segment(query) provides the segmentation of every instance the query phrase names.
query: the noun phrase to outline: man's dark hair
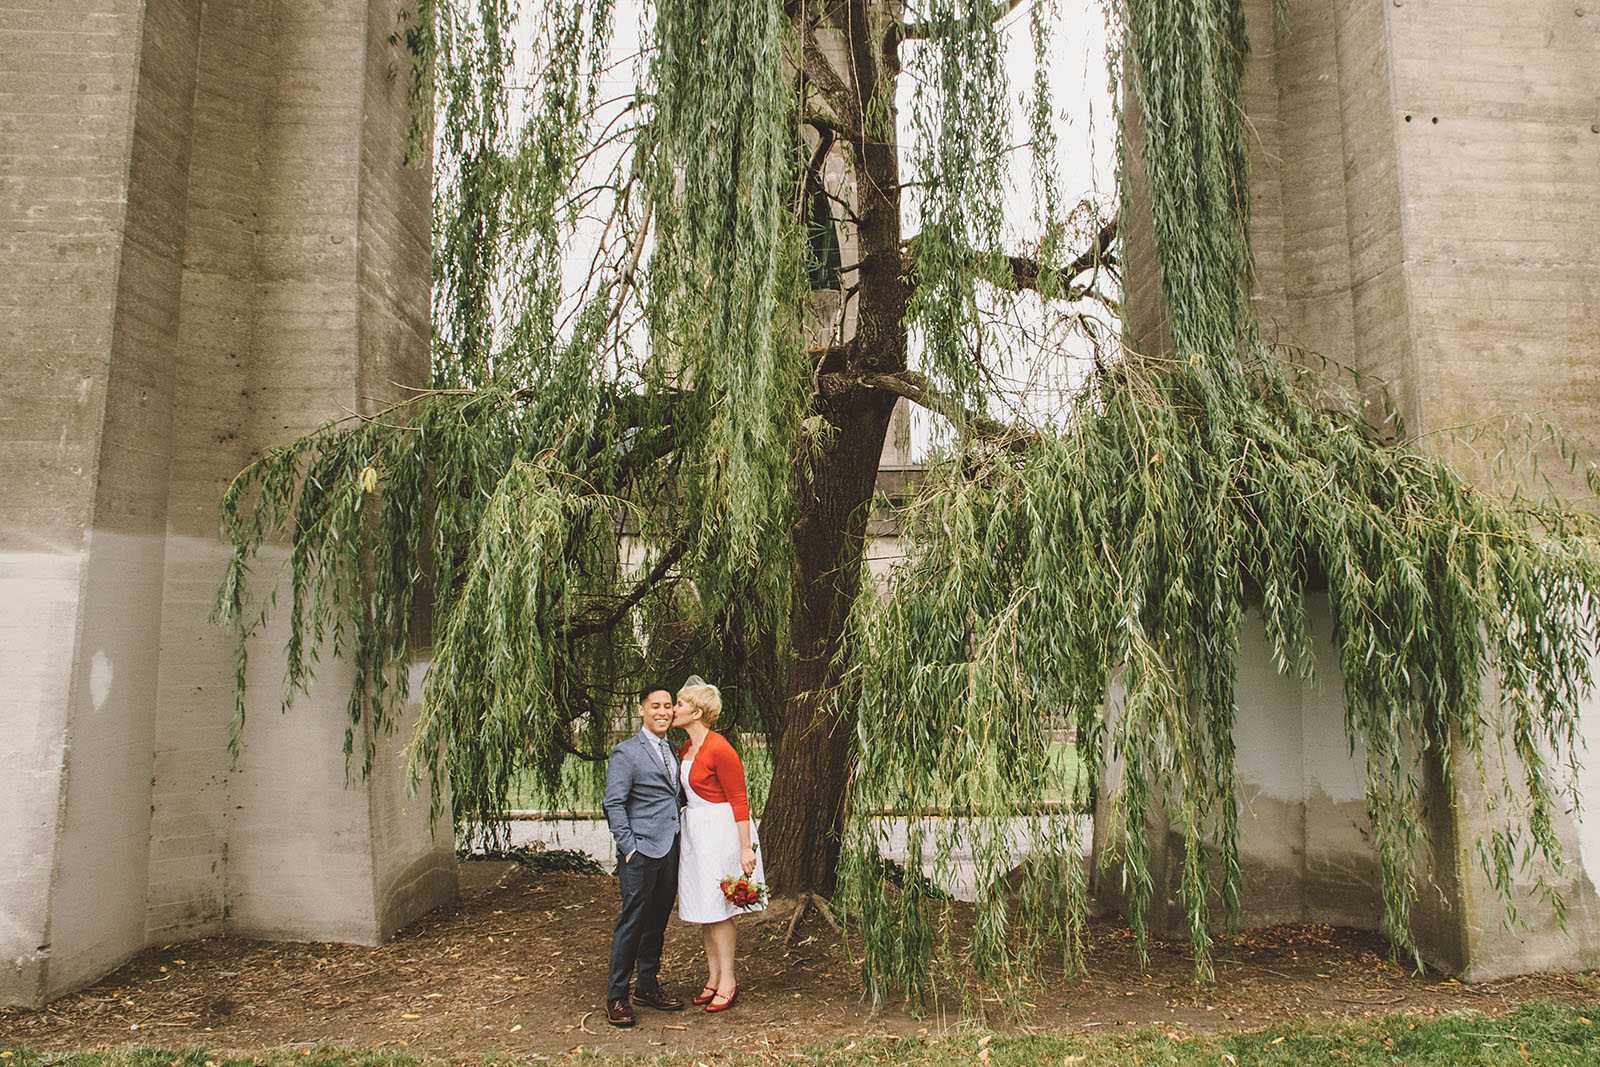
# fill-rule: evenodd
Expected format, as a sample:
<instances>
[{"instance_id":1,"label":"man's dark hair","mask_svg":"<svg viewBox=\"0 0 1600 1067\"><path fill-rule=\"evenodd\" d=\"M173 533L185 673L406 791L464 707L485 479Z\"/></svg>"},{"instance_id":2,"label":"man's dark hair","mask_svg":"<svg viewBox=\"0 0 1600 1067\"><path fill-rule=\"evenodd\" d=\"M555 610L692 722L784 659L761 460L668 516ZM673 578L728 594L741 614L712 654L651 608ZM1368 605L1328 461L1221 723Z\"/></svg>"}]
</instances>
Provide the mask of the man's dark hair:
<instances>
[{"instance_id":1,"label":"man's dark hair","mask_svg":"<svg viewBox=\"0 0 1600 1067\"><path fill-rule=\"evenodd\" d=\"M674 690L667 684L652 681L644 684L639 691L639 703L643 704L652 693L658 691L666 691L670 696L674 695Z\"/></svg>"}]
</instances>

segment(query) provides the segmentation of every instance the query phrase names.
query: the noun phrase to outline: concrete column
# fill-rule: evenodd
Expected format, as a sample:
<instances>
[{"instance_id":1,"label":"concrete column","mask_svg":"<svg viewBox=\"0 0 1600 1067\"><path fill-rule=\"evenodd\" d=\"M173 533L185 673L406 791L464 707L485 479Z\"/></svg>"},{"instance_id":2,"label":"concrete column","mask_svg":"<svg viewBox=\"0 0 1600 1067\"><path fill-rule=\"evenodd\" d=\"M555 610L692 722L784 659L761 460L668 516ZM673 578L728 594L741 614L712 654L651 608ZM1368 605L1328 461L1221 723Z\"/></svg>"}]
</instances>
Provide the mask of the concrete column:
<instances>
[{"instance_id":1,"label":"concrete column","mask_svg":"<svg viewBox=\"0 0 1600 1067\"><path fill-rule=\"evenodd\" d=\"M0 715L0 745L15 769L0 797L0 1003L35 1004L99 977L147 944L221 932L376 941L455 891L450 825L428 826L426 800L410 799L397 737L387 739L370 779L348 776L340 747L346 695L335 667L289 715L279 714L281 642L258 643L252 728L237 766L225 750L232 709L233 650L227 634L207 622L226 552L217 535L217 501L234 474L259 451L350 410L371 411L428 373L429 174L401 164L407 56L389 42L400 0L344 0L312 6L253 0L0 0L0 90L9 98L0 199L6 255L0 258L0 335L9 357L0 367L0 467L7 503L0 517L0 672L13 696Z\"/></svg>"},{"instance_id":2,"label":"concrete column","mask_svg":"<svg viewBox=\"0 0 1600 1067\"><path fill-rule=\"evenodd\" d=\"M1266 2L1247 0L1252 41L1244 98L1259 139L1253 155L1253 237L1259 273L1257 305L1268 338L1320 352L1388 385L1411 435L1423 433L1474 479L1500 474L1473 449L1438 431L1533 413L1549 415L1593 457L1600 454L1595 353L1600 350L1600 87L1600 15L1554 1L1299 0L1290 4L1287 32L1278 32ZM1379 920L1375 870L1361 808L1359 764L1344 753L1337 663L1318 645L1322 691L1293 694L1272 674L1253 630L1240 654L1238 743L1248 923L1266 923L1294 916L1372 926ZM1557 828L1574 868L1555 880L1570 908L1565 934L1547 905L1529 895L1532 873L1524 871L1514 891L1525 928L1507 928L1503 908L1477 861L1477 844L1486 830L1479 778L1462 774L1451 794L1435 768L1425 813L1433 841L1413 931L1430 962L1478 979L1536 969L1582 969L1600 965L1600 815L1565 812ZM1157 349L1165 342L1148 225L1136 213L1128 228L1129 324L1139 344ZM1600 806L1600 776L1589 770L1580 786L1590 808ZM1600 704L1582 713L1585 737L1600 738ZM1490 768L1486 783L1497 790L1515 768ZM1176 866L1156 872L1159 886L1176 878ZM1129 182L1135 205L1143 197L1137 175ZM1182 857L1157 850L1170 867Z\"/></svg>"},{"instance_id":3,"label":"concrete column","mask_svg":"<svg viewBox=\"0 0 1600 1067\"><path fill-rule=\"evenodd\" d=\"M313 9L281 4L274 19L274 78L261 129L261 172L253 340L244 433L254 452L312 428L330 417L375 410L402 393L395 383L425 382L428 353L429 181L427 170L402 165L402 140L408 116L403 76L406 57L387 41L399 4L342 0ZM412 799L397 767L403 732L388 740L371 779L348 781L342 745L350 677L344 665L324 662L312 693L281 715L282 628L264 636L251 651L251 703L239 764L229 779L228 930L242 933L375 943L424 908L455 893L455 866L449 822L429 830L426 797Z\"/></svg>"},{"instance_id":4,"label":"concrete column","mask_svg":"<svg viewBox=\"0 0 1600 1067\"><path fill-rule=\"evenodd\" d=\"M0 24L0 78L9 97L8 169L3 205L8 245L0 288L7 303L4 432L7 493L0 592L4 615L3 672L14 695L0 729L20 774L0 803L0 998L32 1002L100 975L143 946L152 749L175 346L198 12L182 0L78 4L12 3Z\"/></svg>"},{"instance_id":5,"label":"concrete column","mask_svg":"<svg viewBox=\"0 0 1600 1067\"><path fill-rule=\"evenodd\" d=\"M214 0L207 4L198 41L187 203L188 237L184 258L176 356L175 406L164 565L159 687L153 784L147 938L164 943L219 933L224 927L229 714L223 713L233 687L233 652L229 633L207 621L227 551L218 538L217 500L230 480L252 457L243 431L248 409L248 374L256 354L254 319L264 117L272 92L276 50L272 4Z\"/></svg>"}]
</instances>

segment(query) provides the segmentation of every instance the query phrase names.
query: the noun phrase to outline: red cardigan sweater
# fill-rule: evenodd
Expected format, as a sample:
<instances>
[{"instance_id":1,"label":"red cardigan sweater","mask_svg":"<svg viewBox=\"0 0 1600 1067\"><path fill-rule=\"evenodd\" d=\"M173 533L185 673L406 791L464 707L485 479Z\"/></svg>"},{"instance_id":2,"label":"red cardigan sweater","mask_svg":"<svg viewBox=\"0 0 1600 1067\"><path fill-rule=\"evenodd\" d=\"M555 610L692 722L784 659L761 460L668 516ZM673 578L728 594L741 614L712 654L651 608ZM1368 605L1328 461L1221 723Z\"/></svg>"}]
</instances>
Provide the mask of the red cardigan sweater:
<instances>
[{"instance_id":1,"label":"red cardigan sweater","mask_svg":"<svg viewBox=\"0 0 1600 1067\"><path fill-rule=\"evenodd\" d=\"M702 798L711 803L728 803L732 806L735 823L750 820L744 773L738 754L724 737L713 730L707 735L695 759L688 778L689 785ZM686 755L690 744L687 740L680 750L680 762Z\"/></svg>"}]
</instances>

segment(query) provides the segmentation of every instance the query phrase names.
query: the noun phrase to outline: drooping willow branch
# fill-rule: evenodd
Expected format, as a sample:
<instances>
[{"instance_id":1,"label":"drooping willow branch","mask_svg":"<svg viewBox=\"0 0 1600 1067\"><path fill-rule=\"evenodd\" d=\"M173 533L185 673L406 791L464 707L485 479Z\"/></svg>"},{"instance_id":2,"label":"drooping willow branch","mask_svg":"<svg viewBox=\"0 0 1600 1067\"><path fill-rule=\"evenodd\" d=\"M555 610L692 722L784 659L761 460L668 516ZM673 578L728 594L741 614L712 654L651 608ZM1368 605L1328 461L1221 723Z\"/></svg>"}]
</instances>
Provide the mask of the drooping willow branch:
<instances>
[{"instance_id":1,"label":"drooping willow branch","mask_svg":"<svg viewBox=\"0 0 1600 1067\"><path fill-rule=\"evenodd\" d=\"M963 33L968 27L961 22L950 20L894 24L885 37L885 48L893 48L906 41L923 41L945 36L951 36ZM1026 0L1007 0L1003 7L997 7L983 16L997 22L1021 7Z\"/></svg>"}]
</instances>

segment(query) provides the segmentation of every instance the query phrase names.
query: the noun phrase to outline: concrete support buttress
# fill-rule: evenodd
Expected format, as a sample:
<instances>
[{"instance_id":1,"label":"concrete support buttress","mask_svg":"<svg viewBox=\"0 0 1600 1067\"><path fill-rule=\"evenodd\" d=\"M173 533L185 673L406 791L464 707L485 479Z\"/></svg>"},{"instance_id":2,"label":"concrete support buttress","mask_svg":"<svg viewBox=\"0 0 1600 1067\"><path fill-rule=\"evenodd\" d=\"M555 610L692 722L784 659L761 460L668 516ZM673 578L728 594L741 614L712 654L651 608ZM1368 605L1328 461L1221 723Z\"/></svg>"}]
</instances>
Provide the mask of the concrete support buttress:
<instances>
[{"instance_id":1,"label":"concrete support buttress","mask_svg":"<svg viewBox=\"0 0 1600 1067\"><path fill-rule=\"evenodd\" d=\"M455 889L449 828L434 834L386 750L370 780L348 782L338 740L345 698L332 671L290 715L277 714L277 677L259 677L247 750L235 766L226 752L233 672L230 640L207 619L226 553L216 534L220 492L252 456L330 416L374 407L400 383L424 380L428 355L428 174L401 164L406 57L389 44L397 0L342 0L314 6L246 0L0 0L0 90L8 100L0 207L6 255L0 258L0 484L0 672L10 697L0 714L8 787L0 791L0 1003L36 1004L100 976L148 944L222 932L375 941Z\"/></svg>"},{"instance_id":2,"label":"concrete support buttress","mask_svg":"<svg viewBox=\"0 0 1600 1067\"><path fill-rule=\"evenodd\" d=\"M1600 15L1555 0L1290 0L1286 25L1276 26L1267 0L1245 0L1251 43L1243 94L1257 140L1252 162L1252 238L1258 269L1257 308L1268 339L1320 352L1387 386L1412 436L1423 432L1472 479L1496 473L1449 429L1537 413L1564 428L1592 459L1600 454L1600 140ZM1345 751L1336 658L1319 642L1320 693L1276 679L1256 626L1244 643L1236 692L1247 920L1252 925L1298 918L1374 926L1382 913L1361 796L1361 754ZM1514 888L1522 927L1510 925L1476 855L1486 827L1478 777L1464 773L1447 792L1435 767L1425 817L1433 839L1412 931L1430 962L1475 980L1534 970L1600 967L1600 773L1588 768L1579 786L1587 805L1556 820L1572 869L1555 879L1569 910L1564 932L1546 903L1530 897L1526 872ZM1159 280L1147 221L1136 212L1128 227L1127 297L1130 328L1141 348L1159 350L1164 343ZM1151 826L1153 852L1167 864L1156 871L1155 929L1180 935L1183 923L1171 891L1181 860L1164 826ZM1600 741L1600 701L1583 708L1582 727L1591 755ZM1485 782L1496 790L1516 768L1490 767ZM1098 885L1114 901L1119 886L1113 872ZM1135 204L1143 195L1136 174L1129 180Z\"/></svg>"}]
</instances>

